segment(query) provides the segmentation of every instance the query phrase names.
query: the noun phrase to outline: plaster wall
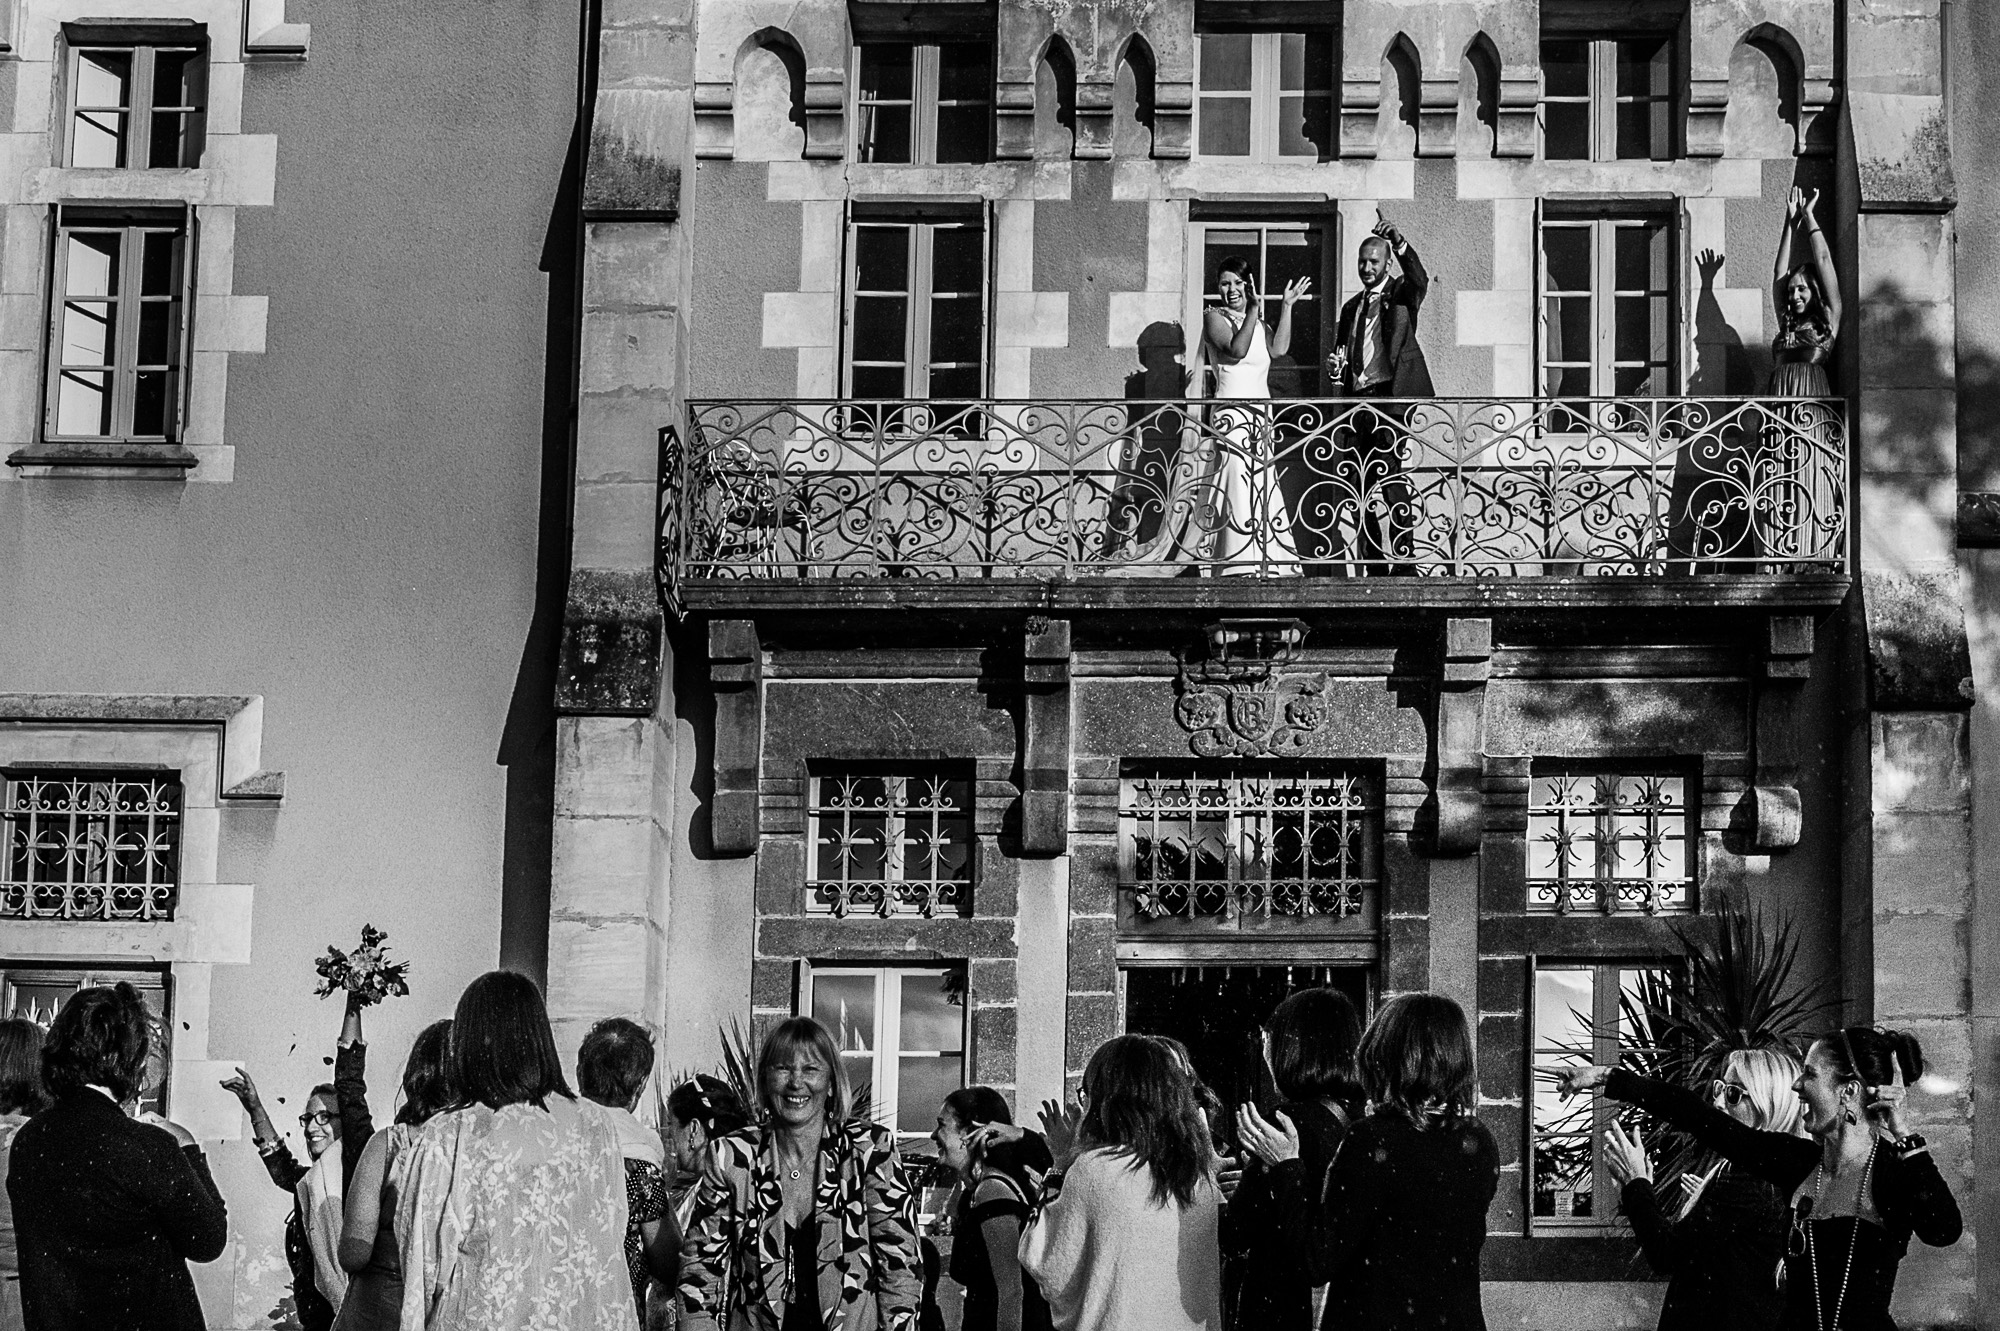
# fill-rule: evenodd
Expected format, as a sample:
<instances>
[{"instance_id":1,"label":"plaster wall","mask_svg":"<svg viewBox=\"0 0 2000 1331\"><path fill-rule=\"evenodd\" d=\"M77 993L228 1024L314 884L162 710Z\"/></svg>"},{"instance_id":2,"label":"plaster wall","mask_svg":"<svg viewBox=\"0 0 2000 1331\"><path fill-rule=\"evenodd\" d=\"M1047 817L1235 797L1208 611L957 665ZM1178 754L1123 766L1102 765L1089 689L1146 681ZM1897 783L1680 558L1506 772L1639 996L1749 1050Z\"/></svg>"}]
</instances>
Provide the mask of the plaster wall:
<instances>
[{"instance_id":1,"label":"plaster wall","mask_svg":"<svg viewBox=\"0 0 2000 1331\"><path fill-rule=\"evenodd\" d=\"M509 838L522 834L509 788L549 728L550 679L534 641L548 385L566 401L567 365L549 366L550 281L544 272L575 110L576 12L552 2L495 7L448 0L423 6L314 5L310 55L302 62L242 66L242 125L275 143L271 206L242 209L233 234L235 290L269 294L263 354L233 360L225 400L235 477L230 485L39 477L0 486L0 687L16 692L262 694L264 764L288 774L284 807L220 838L217 881L258 884L244 962L213 967L207 1057L252 1068L279 1124L289 1124L309 1087L324 1078L341 1014L312 996L314 956L375 923L411 963L412 995L368 1013L374 1110L386 1122L405 1050L423 1024L449 1013L464 982L501 960ZM290 1292L281 1235L289 1199L274 1189L245 1140L211 1144L211 1163L232 1211L230 1252L199 1271L209 1326L265 1327Z\"/></svg>"}]
</instances>

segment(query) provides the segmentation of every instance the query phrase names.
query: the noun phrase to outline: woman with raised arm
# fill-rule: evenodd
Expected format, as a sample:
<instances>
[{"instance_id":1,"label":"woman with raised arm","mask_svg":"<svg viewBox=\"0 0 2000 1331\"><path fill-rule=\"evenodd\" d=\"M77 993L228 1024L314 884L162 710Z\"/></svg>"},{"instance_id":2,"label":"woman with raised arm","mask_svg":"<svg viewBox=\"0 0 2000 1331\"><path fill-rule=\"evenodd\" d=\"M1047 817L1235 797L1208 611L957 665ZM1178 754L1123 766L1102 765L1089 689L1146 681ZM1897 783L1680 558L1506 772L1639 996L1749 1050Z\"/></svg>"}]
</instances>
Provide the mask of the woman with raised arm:
<instances>
[{"instance_id":1,"label":"woman with raised arm","mask_svg":"<svg viewBox=\"0 0 2000 1331\"><path fill-rule=\"evenodd\" d=\"M1820 196L1817 189L1809 196L1796 187L1791 190L1774 268L1774 294L1779 330L1773 344L1775 364L1768 392L1774 397L1825 398L1832 394L1826 367L1841 323L1842 309L1838 278L1830 250L1814 213ZM1802 234L1810 246L1810 265L1793 265L1795 242Z\"/></svg>"},{"instance_id":2,"label":"woman with raised arm","mask_svg":"<svg viewBox=\"0 0 2000 1331\"><path fill-rule=\"evenodd\" d=\"M1219 565L1223 574L1298 573L1299 562L1272 452L1273 428L1269 406L1217 407L1210 422L1215 459L1197 500L1202 510L1192 518L1209 546L1203 558ZM1255 278L1246 260L1232 255L1221 262L1216 278L1219 303L1204 308L1201 350L1216 373L1212 396L1218 400L1268 402L1271 397L1269 373L1273 358L1286 355L1290 350L1294 304L1311 291L1309 277L1286 283L1275 327L1266 327Z\"/></svg>"},{"instance_id":3,"label":"woman with raised arm","mask_svg":"<svg viewBox=\"0 0 2000 1331\"><path fill-rule=\"evenodd\" d=\"M1301 1157L1300 1133L1281 1110L1273 1126L1250 1104L1239 1109L1239 1130L1246 1147L1273 1171L1279 1253L1305 1282L1329 1286L1321 1327L1379 1331L1484 1331L1479 1274L1487 1211L1499 1183L1497 1148L1489 1131L1472 1114L1474 1071L1469 1033L1461 1007L1443 995L1407 992L1384 1003L1362 1037L1356 1054L1361 1084L1373 1109L1346 1134L1321 1187Z\"/></svg>"},{"instance_id":4,"label":"woman with raised arm","mask_svg":"<svg viewBox=\"0 0 2000 1331\"><path fill-rule=\"evenodd\" d=\"M680 1291L684 1331L915 1331L922 1294L922 1271L916 1231L917 1204L890 1129L854 1115L854 1098L835 1040L822 1024L802 1015L782 1022L765 1038L757 1060L757 1085L764 1121L711 1141L684 1239Z\"/></svg>"},{"instance_id":5,"label":"woman with raised arm","mask_svg":"<svg viewBox=\"0 0 2000 1331\"><path fill-rule=\"evenodd\" d=\"M1771 1327L1778 1325L1782 1306L1773 1274L1782 1257L1787 1227L1786 1199L1771 1182L1721 1160L1704 1170L1681 1177L1686 1196L1671 1219L1653 1185L1652 1163L1641 1141L1612 1121L1607 1140L1607 1161L1614 1181L1620 1186L1622 1206L1651 1268L1669 1280L1660 1315L1659 1331L1708 1331L1728 1325ZM1773 1047L1733 1050L1724 1059L1720 1076L1708 1084L1708 1098L1713 1107L1752 1128L1803 1138L1802 1105L1794 1088L1802 1066L1791 1052Z\"/></svg>"},{"instance_id":6,"label":"woman with raised arm","mask_svg":"<svg viewBox=\"0 0 2000 1331\"><path fill-rule=\"evenodd\" d=\"M989 1086L969 1086L950 1093L941 1104L933 1137L939 1169L957 1179L958 1193L952 1216L952 1252L947 1274L965 1289L960 1331L1051 1331L1050 1310L1035 1284L1023 1274L1018 1255L1020 1235L1040 1191L1036 1182L1053 1164L1042 1137L1025 1134L1007 1137L981 1128L1012 1126L1012 1113L1003 1096Z\"/></svg>"},{"instance_id":7,"label":"woman with raised arm","mask_svg":"<svg viewBox=\"0 0 2000 1331\"><path fill-rule=\"evenodd\" d=\"M1568 1095L1597 1088L1691 1134L1734 1166L1769 1180L1788 1196L1791 1220L1781 1269L1783 1281L1781 1331L1894 1331L1889 1308L1898 1266L1912 1234L1932 1246L1949 1246L1962 1232L1961 1214L1921 1136L1910 1131L1905 1114L1907 1087L1923 1074L1922 1048L1911 1034L1850 1026L1814 1043L1796 1082L1810 1139L1756 1129L1704 1102L1691 1091L1611 1067L1591 1066L1564 1074L1561 1090Z\"/></svg>"},{"instance_id":8,"label":"woman with raised arm","mask_svg":"<svg viewBox=\"0 0 2000 1331\"><path fill-rule=\"evenodd\" d=\"M1083 1076L1084 1110L1042 1116L1056 1167L1042 1180L1042 1202L1021 1236L1020 1265L1047 1298L1057 1331L1221 1331L1219 1228L1221 1199L1209 1137L1189 1077L1166 1042L1147 1035L1122 1035L1105 1042L1094 1053Z\"/></svg>"}]
</instances>

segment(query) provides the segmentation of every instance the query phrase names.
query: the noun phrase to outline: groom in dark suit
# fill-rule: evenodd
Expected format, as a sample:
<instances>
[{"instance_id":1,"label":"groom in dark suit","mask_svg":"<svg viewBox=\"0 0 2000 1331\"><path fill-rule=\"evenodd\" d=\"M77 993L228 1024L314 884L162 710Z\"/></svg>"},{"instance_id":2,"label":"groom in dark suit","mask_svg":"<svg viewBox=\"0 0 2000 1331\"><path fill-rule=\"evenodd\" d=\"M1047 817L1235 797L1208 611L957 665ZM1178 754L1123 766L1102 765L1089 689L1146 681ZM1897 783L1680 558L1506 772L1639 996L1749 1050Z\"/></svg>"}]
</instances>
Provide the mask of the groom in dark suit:
<instances>
[{"instance_id":1,"label":"groom in dark suit","mask_svg":"<svg viewBox=\"0 0 2000 1331\"><path fill-rule=\"evenodd\" d=\"M1343 305L1328 368L1336 393L1348 397L1402 399L1434 396L1434 388L1417 333L1418 314L1428 291L1429 276L1418 255L1395 226L1383 219L1362 242L1356 267L1363 288ZM1412 574L1409 526L1414 515L1414 496L1402 470L1398 439L1401 414L1394 406L1357 412L1349 446L1355 452L1356 494L1361 497L1359 558L1370 561L1369 572ZM1389 272L1392 255L1402 269L1399 277Z\"/></svg>"}]
</instances>

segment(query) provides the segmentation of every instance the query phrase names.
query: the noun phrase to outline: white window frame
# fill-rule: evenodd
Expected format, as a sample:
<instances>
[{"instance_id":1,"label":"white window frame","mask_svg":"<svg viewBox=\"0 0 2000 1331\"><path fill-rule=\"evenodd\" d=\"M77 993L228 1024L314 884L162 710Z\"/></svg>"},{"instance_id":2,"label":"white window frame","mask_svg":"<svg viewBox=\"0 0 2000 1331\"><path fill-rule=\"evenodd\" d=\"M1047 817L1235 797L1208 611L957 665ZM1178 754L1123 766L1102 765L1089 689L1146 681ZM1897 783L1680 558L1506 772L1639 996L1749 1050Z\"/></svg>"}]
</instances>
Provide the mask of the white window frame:
<instances>
[{"instance_id":1,"label":"white window frame","mask_svg":"<svg viewBox=\"0 0 2000 1331\"><path fill-rule=\"evenodd\" d=\"M105 208L65 203L57 211L50 254L43 435L47 441L99 444L173 445L180 441L185 431L196 269L196 234L192 210L181 208ZM79 298L78 305L116 303L112 319L112 352L107 365L65 361L64 323L68 304L66 242L73 233L119 234L118 292L110 302L91 295ZM112 426L106 433L64 433L59 429L61 385L66 372L110 374L112 386ZM178 238L178 263L169 297L145 296L142 289L144 236L170 233ZM169 362L141 364L137 359L142 309L163 301L176 309L168 340ZM167 386L161 434L139 434L133 428L137 377L143 371L166 373Z\"/></svg>"},{"instance_id":2,"label":"white window frame","mask_svg":"<svg viewBox=\"0 0 2000 1331\"><path fill-rule=\"evenodd\" d=\"M1544 33L1543 42L1583 42L1587 45L1588 83L1586 95L1542 96L1537 107L1544 160L1605 162L1673 160L1677 155L1676 112L1681 103L1682 64L1675 39L1669 34L1650 32L1623 32L1590 34ZM1618 47L1620 42L1663 39L1662 59L1667 69L1667 91L1663 94L1621 95L1617 89ZM1661 146L1642 157L1620 158L1617 141L1617 107L1641 101L1665 109L1654 113L1665 116ZM1588 105L1588 156L1584 158L1548 158L1546 150L1546 107L1555 103Z\"/></svg>"},{"instance_id":3,"label":"white window frame","mask_svg":"<svg viewBox=\"0 0 2000 1331\"><path fill-rule=\"evenodd\" d=\"M993 84L997 58L997 44L977 37L945 40L863 43L852 48L853 89L849 99L854 130L851 152L856 163L888 165L937 165L938 124L940 108L963 106L986 107L986 145L978 162L944 165L978 165L992 161L995 99ZM863 156L862 130L869 105L899 106L906 104L911 108L911 142L909 163L873 163ZM912 48L912 83L910 99L873 99L865 101L860 74L866 46L905 45ZM982 98L946 99L941 96L942 46L983 45L987 48L988 85Z\"/></svg>"},{"instance_id":4,"label":"white window frame","mask_svg":"<svg viewBox=\"0 0 2000 1331\"><path fill-rule=\"evenodd\" d=\"M1337 139L1339 132L1339 109L1336 97L1339 69L1338 34L1315 28L1250 32L1196 31L1194 104L1192 116L1192 153L1195 159L1265 164L1306 163L1321 160L1319 156L1280 153L1280 112L1284 91L1281 86L1282 39L1289 35L1302 35L1309 41L1328 41L1335 44L1329 60L1330 81L1325 88L1303 87L1297 95L1326 103L1328 132ZM1210 36L1249 36L1252 40L1251 88L1247 94L1236 89L1205 92L1200 85L1201 42ZM1249 154L1206 154L1201 151L1201 109L1204 97L1248 98L1251 108Z\"/></svg>"},{"instance_id":5,"label":"white window frame","mask_svg":"<svg viewBox=\"0 0 2000 1331\"><path fill-rule=\"evenodd\" d=\"M843 397L852 397L855 361L857 299L865 295L901 296L906 302L903 354L903 398L930 399L931 375L934 369L965 368L964 362L934 362L931 358L935 233L941 228L979 229L981 237L979 308L980 334L979 386L975 397L984 397L990 392L993 356L992 283L994 226L988 209L977 212L852 213L847 220L843 288L843 349L841 369ZM858 232L865 227L900 227L909 228L905 290L897 292L860 289ZM892 362L863 362L866 366L887 367Z\"/></svg>"},{"instance_id":6,"label":"white window frame","mask_svg":"<svg viewBox=\"0 0 2000 1331\"><path fill-rule=\"evenodd\" d=\"M1611 960L1529 956L1525 1024L1529 1062L1524 1169L1524 1208L1529 1233L1569 1237L1598 1236L1629 1232L1629 1225L1620 1212L1618 1191L1607 1162L1605 1139L1614 1121L1629 1125L1639 1112L1613 1102L1601 1087L1591 1091L1588 1109L1592 1160L1592 1216L1535 1216L1536 1152L1539 1126L1536 1119L1537 1090L1553 1086L1555 1076L1563 1069L1591 1064L1618 1067L1622 1056L1619 996L1624 973L1672 970L1672 959ZM1588 1056L1538 1045L1537 977L1549 971L1592 972L1591 1047Z\"/></svg>"},{"instance_id":7,"label":"white window frame","mask_svg":"<svg viewBox=\"0 0 2000 1331\"><path fill-rule=\"evenodd\" d=\"M1268 327L1272 327L1282 304L1282 289L1267 290L1266 278L1269 234L1276 232L1320 233L1321 239L1321 270L1313 275L1314 293L1294 309L1294 333L1301 310L1317 321L1322 354L1311 376L1312 390L1299 395L1308 398L1320 396L1325 386L1325 356L1331 351L1337 328L1339 307L1338 264L1341 252L1341 218L1334 212L1301 218L1249 215L1237 218L1211 217L1188 223L1188 261L1185 270L1183 327L1199 331L1204 327L1204 307L1220 298L1208 289L1215 276L1206 259L1209 231L1256 231L1260 233L1258 283ZM1202 393L1210 392L1215 368L1204 359Z\"/></svg>"},{"instance_id":8,"label":"white window frame","mask_svg":"<svg viewBox=\"0 0 2000 1331\"><path fill-rule=\"evenodd\" d=\"M67 55L63 138L61 162L74 168L75 132L78 115L87 111L114 112L126 117L121 142L124 163L113 169L132 170L191 168L199 166L205 149L209 62L206 41L197 39L182 41L89 41L70 44ZM119 108L80 107L81 63L86 52L129 52L133 62L128 106ZM155 72L159 54L190 54L194 104L161 108L154 103ZM181 160L155 163L150 160L152 115L163 109L183 114Z\"/></svg>"},{"instance_id":9,"label":"white window frame","mask_svg":"<svg viewBox=\"0 0 2000 1331\"><path fill-rule=\"evenodd\" d=\"M1588 296L1591 303L1591 398L1619 397L1616 385L1619 369L1653 368L1657 362L1617 360L1617 301L1622 296L1651 296L1656 293L1618 288L1616 272L1616 233L1619 229L1659 226L1665 229L1669 269L1663 290L1668 300L1666 356L1661 375L1666 391L1652 396L1674 396L1682 388L1685 292L1682 288L1681 240L1686 230L1678 208L1646 205L1554 210L1538 204L1535 235L1536 293L1536 396L1546 399L1556 397L1548 389L1548 371L1553 368L1583 368L1581 359L1550 360L1550 298ZM1591 289L1587 292L1552 288L1544 236L1551 229L1584 230L1591 236Z\"/></svg>"},{"instance_id":10,"label":"white window frame","mask_svg":"<svg viewBox=\"0 0 2000 1331\"><path fill-rule=\"evenodd\" d=\"M918 1130L903 1130L896 1123L902 1057L922 1056L945 1057L955 1054L960 1060L959 1087L968 1086L970 1069L970 990L961 1011L959 1050L904 1050L900 1046L902 984L906 978L916 975L935 982L966 966L963 962L942 965L920 966L825 964L802 963L799 1002L800 1015L813 1015L816 983L821 976L866 976L874 978L875 1022L871 1045L873 1072L868 1090L871 1120L890 1130L902 1144L927 1139L932 1127L926 1123ZM865 1088L854 1086L857 1095Z\"/></svg>"}]
</instances>

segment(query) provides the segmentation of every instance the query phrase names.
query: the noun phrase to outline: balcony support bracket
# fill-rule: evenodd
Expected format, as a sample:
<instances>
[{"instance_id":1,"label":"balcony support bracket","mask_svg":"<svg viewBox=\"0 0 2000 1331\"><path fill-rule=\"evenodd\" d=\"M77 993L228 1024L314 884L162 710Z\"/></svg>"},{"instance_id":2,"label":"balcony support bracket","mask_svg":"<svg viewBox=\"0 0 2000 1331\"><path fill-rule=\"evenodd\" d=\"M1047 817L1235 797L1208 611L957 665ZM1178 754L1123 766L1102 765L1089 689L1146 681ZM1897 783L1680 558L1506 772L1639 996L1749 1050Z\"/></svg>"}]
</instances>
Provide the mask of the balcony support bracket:
<instances>
[{"instance_id":1,"label":"balcony support bracket","mask_svg":"<svg viewBox=\"0 0 2000 1331\"><path fill-rule=\"evenodd\" d=\"M1763 663L1756 694L1754 775L1750 793L1754 846L1761 851L1789 849L1799 843L1802 822L1801 801L1797 786L1799 763L1800 694L1810 674L1814 643L1814 624L1810 616L1773 615L1768 619Z\"/></svg>"},{"instance_id":2,"label":"balcony support bracket","mask_svg":"<svg viewBox=\"0 0 2000 1331\"><path fill-rule=\"evenodd\" d=\"M1444 623L1442 668L1433 735L1435 749L1436 855L1463 856L1478 850L1484 831L1484 743L1486 694L1493 646L1491 618L1452 618Z\"/></svg>"},{"instance_id":3,"label":"balcony support bracket","mask_svg":"<svg viewBox=\"0 0 2000 1331\"><path fill-rule=\"evenodd\" d=\"M720 855L745 855L757 851L761 834L760 799L763 710L763 657L756 623L749 620L716 620L708 625L709 675L715 698L714 783L710 811L713 850Z\"/></svg>"},{"instance_id":4,"label":"balcony support bracket","mask_svg":"<svg viewBox=\"0 0 2000 1331\"><path fill-rule=\"evenodd\" d=\"M1071 745L1071 626L1068 620L1037 617L1028 620L1023 639L1023 728L1021 746L1021 848L1027 856L1060 856L1068 851L1070 749Z\"/></svg>"}]
</instances>

